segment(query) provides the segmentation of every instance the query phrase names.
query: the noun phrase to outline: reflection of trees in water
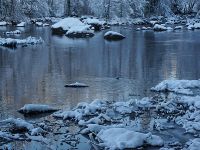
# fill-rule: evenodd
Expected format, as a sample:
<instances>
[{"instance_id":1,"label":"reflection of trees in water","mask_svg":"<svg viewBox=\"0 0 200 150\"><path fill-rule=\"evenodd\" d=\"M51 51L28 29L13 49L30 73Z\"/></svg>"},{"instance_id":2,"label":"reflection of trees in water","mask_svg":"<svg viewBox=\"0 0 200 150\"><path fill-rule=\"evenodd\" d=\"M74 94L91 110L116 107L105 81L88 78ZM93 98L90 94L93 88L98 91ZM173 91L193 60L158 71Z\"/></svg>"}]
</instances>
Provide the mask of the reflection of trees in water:
<instances>
[{"instance_id":1,"label":"reflection of trees in water","mask_svg":"<svg viewBox=\"0 0 200 150\"><path fill-rule=\"evenodd\" d=\"M147 89L162 80L172 77L187 79L198 79L200 75L199 69L200 67L199 57L200 53L197 49L200 44L192 39L199 38L197 32L185 33L167 33L141 32L136 32L129 29L117 28L112 29L125 34L127 39L116 42L108 42L103 39L103 32L97 33L92 39L77 39L75 40L62 37L51 36L51 32L48 28L39 30L28 28L34 36L41 36L45 41L45 45L21 48L14 51L4 50L0 50L0 94L6 106L15 104L16 108L28 102L53 103L61 103L74 106L82 100L91 100L96 98L116 100L119 99L123 100L127 98L129 94L144 96L148 95ZM87 82L91 87L87 89L83 90L68 89L64 88L65 82L74 82L79 81ZM186 39L184 43L181 39ZM120 77L118 80L114 78Z\"/></svg>"}]
</instances>

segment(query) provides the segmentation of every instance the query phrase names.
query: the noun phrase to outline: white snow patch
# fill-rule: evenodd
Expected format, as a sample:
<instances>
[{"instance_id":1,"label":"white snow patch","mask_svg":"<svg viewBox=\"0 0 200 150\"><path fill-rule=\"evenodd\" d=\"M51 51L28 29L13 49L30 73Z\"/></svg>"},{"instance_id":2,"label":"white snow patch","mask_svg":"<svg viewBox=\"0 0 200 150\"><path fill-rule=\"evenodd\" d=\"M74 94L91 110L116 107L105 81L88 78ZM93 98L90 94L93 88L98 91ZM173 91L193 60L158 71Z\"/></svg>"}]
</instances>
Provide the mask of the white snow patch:
<instances>
[{"instance_id":1,"label":"white snow patch","mask_svg":"<svg viewBox=\"0 0 200 150\"><path fill-rule=\"evenodd\" d=\"M22 22L16 25L18 27L25 27L26 26L26 22Z\"/></svg>"},{"instance_id":2,"label":"white snow patch","mask_svg":"<svg viewBox=\"0 0 200 150\"><path fill-rule=\"evenodd\" d=\"M1 123L10 124L15 128L18 129L26 129L30 131L35 128L34 127L31 123L29 123L22 119L18 118L16 119L12 118L8 118L8 119L1 121Z\"/></svg>"},{"instance_id":3,"label":"white snow patch","mask_svg":"<svg viewBox=\"0 0 200 150\"><path fill-rule=\"evenodd\" d=\"M75 34L85 34L92 35L90 34L94 35L94 31L90 29L90 26L88 25L84 25L86 26L76 26L72 27L67 31L66 35Z\"/></svg>"},{"instance_id":4,"label":"white snow patch","mask_svg":"<svg viewBox=\"0 0 200 150\"><path fill-rule=\"evenodd\" d=\"M1 21L0 24L0 26L6 26L7 24L7 22L3 21Z\"/></svg>"},{"instance_id":5,"label":"white snow patch","mask_svg":"<svg viewBox=\"0 0 200 150\"><path fill-rule=\"evenodd\" d=\"M155 32L156 31L166 31L167 29L165 26L157 24L155 24L153 28Z\"/></svg>"},{"instance_id":6,"label":"white snow patch","mask_svg":"<svg viewBox=\"0 0 200 150\"><path fill-rule=\"evenodd\" d=\"M101 139L104 142L99 144L110 149L121 149L132 148L136 148L144 145L144 143L146 143L153 146L162 146L163 144L163 140L158 136L153 135L151 134L147 134L131 131L124 128L109 128L111 129L101 130L97 135L97 137Z\"/></svg>"},{"instance_id":7,"label":"white snow patch","mask_svg":"<svg viewBox=\"0 0 200 150\"><path fill-rule=\"evenodd\" d=\"M53 25L52 26L53 29L62 28L62 30L67 31L71 28L77 26L85 26L85 24L81 22L78 18L74 18L71 17L67 18L61 20Z\"/></svg>"},{"instance_id":8,"label":"white snow patch","mask_svg":"<svg viewBox=\"0 0 200 150\"><path fill-rule=\"evenodd\" d=\"M194 93L189 89L194 88L200 88L200 80L165 80L163 81L154 87L151 88L151 90L156 91L168 91L177 93L182 94L190 95Z\"/></svg>"},{"instance_id":9,"label":"white snow patch","mask_svg":"<svg viewBox=\"0 0 200 150\"><path fill-rule=\"evenodd\" d=\"M12 31L6 32L6 35L10 35L21 34L21 31L19 30L14 30L16 31Z\"/></svg>"},{"instance_id":10,"label":"white snow patch","mask_svg":"<svg viewBox=\"0 0 200 150\"><path fill-rule=\"evenodd\" d=\"M20 107L19 112L26 114L27 113L39 113L46 112L54 111L58 110L48 105L38 104L26 104L21 108Z\"/></svg>"}]
</instances>

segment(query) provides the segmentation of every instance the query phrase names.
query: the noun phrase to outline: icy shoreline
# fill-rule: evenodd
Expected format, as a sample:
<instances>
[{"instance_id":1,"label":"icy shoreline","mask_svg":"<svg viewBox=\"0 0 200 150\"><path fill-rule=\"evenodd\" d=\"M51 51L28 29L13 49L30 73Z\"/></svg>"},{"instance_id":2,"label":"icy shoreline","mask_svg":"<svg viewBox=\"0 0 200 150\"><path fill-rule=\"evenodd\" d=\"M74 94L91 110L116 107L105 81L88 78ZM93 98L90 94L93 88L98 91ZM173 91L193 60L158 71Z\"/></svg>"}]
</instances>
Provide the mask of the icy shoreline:
<instances>
[{"instance_id":1,"label":"icy shoreline","mask_svg":"<svg viewBox=\"0 0 200 150\"><path fill-rule=\"evenodd\" d=\"M81 139L77 138L77 136L82 135L87 138L88 144L99 149L103 148L114 149L137 148L146 148L153 147L157 149L193 149L200 147L200 116L200 80L166 80L151 89L159 92L152 97L148 97L138 100L133 99L125 102L112 102L99 100L95 100L90 103L83 102L78 104L73 110L60 110L45 118L36 122L28 122L24 120L11 118L0 122L1 127L0 136L6 144L2 144L1 148L12 146L12 143L16 141L29 141L29 143L36 142L51 149L65 147L70 144L68 143L74 142L76 146L81 143ZM190 135L190 137L184 142L180 139L170 134L171 130L176 131L179 127L182 131L181 135ZM38 105L30 106L29 111L32 109L39 111L40 108L44 110L44 106ZM185 89L190 90L190 94L183 92ZM76 127L76 130L71 131L71 126ZM46 111L49 107L45 106ZM181 93L176 91L181 90Z\"/></svg>"}]
</instances>

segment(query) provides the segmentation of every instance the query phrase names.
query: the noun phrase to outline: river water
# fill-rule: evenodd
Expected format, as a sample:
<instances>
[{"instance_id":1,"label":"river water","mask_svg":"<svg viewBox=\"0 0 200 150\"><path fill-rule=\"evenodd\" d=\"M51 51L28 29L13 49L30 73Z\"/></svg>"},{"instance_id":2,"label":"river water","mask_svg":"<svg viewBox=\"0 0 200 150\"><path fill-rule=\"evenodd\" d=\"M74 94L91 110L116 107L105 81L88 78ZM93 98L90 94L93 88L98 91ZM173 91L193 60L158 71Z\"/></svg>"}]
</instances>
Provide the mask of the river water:
<instances>
[{"instance_id":1,"label":"river water","mask_svg":"<svg viewBox=\"0 0 200 150\"><path fill-rule=\"evenodd\" d=\"M140 98L151 95L150 88L165 79L200 79L200 31L188 31L164 32L142 31L136 31L131 27L112 27L112 30L120 32L126 36L126 39L116 42L109 42L104 40L103 35L107 31L97 32L93 38L85 39L70 39L64 36L58 36L52 35L50 27L39 27L29 26L25 28L17 28L23 32L20 36L10 36L17 38L25 38L29 36L42 37L44 44L25 47L20 47L16 49L11 49L0 47L0 119L4 119L10 117L23 117L15 111L25 104L30 103L36 103L49 104L58 108L66 107L70 109L77 105L77 103L84 101L89 102L95 99L100 99L114 101L123 101L135 98ZM76 89L72 88L65 88L64 85L68 83L72 83L78 81L89 85L89 88ZM6 37L3 32L16 29L7 27L0 27L0 36Z\"/></svg>"}]
</instances>

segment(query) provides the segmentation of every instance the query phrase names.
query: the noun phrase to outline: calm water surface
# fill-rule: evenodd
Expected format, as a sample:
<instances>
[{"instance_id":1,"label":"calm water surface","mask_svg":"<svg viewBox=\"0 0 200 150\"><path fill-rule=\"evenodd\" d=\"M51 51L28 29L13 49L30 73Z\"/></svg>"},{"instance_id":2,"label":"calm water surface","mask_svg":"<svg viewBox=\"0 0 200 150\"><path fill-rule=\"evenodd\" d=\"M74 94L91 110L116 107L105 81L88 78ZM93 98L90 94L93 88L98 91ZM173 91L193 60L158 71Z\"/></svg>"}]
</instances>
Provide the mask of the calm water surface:
<instances>
[{"instance_id":1,"label":"calm water surface","mask_svg":"<svg viewBox=\"0 0 200 150\"><path fill-rule=\"evenodd\" d=\"M103 36L106 31L96 33L94 37L89 39L70 39L64 36L52 36L50 27L34 27L30 26L25 28L18 28L23 32L21 36L17 36L17 38L23 38L30 36L42 37L45 42L41 45L18 48L14 50L0 47L0 120L11 116L18 117L22 117L15 111L27 103L42 103L51 105L62 108L62 107L73 108L79 102L85 101L89 102L96 99L123 101L133 98L140 98L151 95L149 89L164 79L200 79L200 31L188 31L166 32L156 33L152 31L135 31L130 27L126 28L122 27L113 27L112 29L125 35L127 39L117 42L109 42L104 40ZM63 86L67 83L77 82L76 81L82 82L88 84L90 88L80 89L66 88ZM0 35L4 37L3 32L15 29L0 27Z\"/></svg>"}]
</instances>

